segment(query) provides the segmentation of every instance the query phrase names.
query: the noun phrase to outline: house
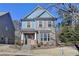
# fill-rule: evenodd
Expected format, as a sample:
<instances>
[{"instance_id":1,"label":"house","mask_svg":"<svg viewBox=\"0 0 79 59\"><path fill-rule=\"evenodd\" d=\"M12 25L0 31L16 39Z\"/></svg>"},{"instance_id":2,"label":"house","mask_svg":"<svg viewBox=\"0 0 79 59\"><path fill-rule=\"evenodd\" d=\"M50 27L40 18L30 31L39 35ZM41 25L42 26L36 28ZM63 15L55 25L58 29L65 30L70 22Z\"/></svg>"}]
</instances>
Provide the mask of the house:
<instances>
[{"instance_id":1,"label":"house","mask_svg":"<svg viewBox=\"0 0 79 59\"><path fill-rule=\"evenodd\" d=\"M21 20L21 43L22 41L24 45L28 45L29 44L29 40L31 40L33 44L34 44L33 40L34 41L38 43L42 42L43 43L47 42L49 44L53 44L53 46L56 42L56 41L55 32L56 34L55 29L55 25L54 21L57 19L53 17L51 13L42 7L41 6L37 6L33 11L22 19Z\"/></svg>"},{"instance_id":2,"label":"house","mask_svg":"<svg viewBox=\"0 0 79 59\"><path fill-rule=\"evenodd\" d=\"M0 12L0 44L14 44L15 40L15 31L12 21L11 17L9 12Z\"/></svg>"}]
</instances>

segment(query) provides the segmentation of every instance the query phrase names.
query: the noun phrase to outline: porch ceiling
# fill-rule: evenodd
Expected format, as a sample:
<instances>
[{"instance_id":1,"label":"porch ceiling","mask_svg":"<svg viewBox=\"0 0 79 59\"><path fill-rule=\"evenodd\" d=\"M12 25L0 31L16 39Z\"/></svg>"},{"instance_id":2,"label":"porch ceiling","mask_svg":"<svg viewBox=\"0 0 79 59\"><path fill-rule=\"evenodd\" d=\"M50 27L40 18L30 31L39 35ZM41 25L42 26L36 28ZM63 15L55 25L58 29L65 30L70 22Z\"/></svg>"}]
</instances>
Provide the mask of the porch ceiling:
<instances>
[{"instance_id":1,"label":"porch ceiling","mask_svg":"<svg viewBox=\"0 0 79 59\"><path fill-rule=\"evenodd\" d=\"M31 29L24 29L20 31L23 32L27 32L28 34L28 32L32 33L39 32L37 30Z\"/></svg>"}]
</instances>

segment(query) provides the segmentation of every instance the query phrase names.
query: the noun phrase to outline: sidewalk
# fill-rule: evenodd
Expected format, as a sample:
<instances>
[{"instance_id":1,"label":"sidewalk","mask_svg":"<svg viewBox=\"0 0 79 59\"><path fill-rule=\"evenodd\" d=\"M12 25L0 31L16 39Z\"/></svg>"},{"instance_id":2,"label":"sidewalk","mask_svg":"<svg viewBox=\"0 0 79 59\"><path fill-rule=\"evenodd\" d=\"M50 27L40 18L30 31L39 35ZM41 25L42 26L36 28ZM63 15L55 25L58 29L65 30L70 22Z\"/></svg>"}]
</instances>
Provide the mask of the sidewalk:
<instances>
[{"instance_id":1,"label":"sidewalk","mask_svg":"<svg viewBox=\"0 0 79 59\"><path fill-rule=\"evenodd\" d=\"M24 50L20 50L16 52L5 52L7 51L3 52L0 52L0 56L32 56L32 52L31 54L30 50L22 51Z\"/></svg>"},{"instance_id":2,"label":"sidewalk","mask_svg":"<svg viewBox=\"0 0 79 59\"><path fill-rule=\"evenodd\" d=\"M6 45L0 45L0 56L74 56L78 55L78 51L73 47L66 46L64 47L58 47L46 49L31 49L33 50L25 49L25 48L21 50L17 49L16 47L12 46L8 45L10 46Z\"/></svg>"}]
</instances>

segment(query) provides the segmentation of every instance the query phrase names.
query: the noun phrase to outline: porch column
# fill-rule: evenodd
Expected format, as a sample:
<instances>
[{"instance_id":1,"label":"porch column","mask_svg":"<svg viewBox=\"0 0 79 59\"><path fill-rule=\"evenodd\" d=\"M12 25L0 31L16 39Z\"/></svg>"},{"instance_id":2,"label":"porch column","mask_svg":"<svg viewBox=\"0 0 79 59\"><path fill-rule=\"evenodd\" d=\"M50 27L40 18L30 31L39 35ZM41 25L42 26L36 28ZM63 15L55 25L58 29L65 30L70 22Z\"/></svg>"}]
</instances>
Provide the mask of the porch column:
<instances>
[{"instance_id":1,"label":"porch column","mask_svg":"<svg viewBox=\"0 0 79 59\"><path fill-rule=\"evenodd\" d=\"M24 43L24 36L22 32L21 35L21 43Z\"/></svg>"},{"instance_id":2,"label":"porch column","mask_svg":"<svg viewBox=\"0 0 79 59\"><path fill-rule=\"evenodd\" d=\"M35 41L36 39L36 31L35 33Z\"/></svg>"},{"instance_id":3,"label":"porch column","mask_svg":"<svg viewBox=\"0 0 79 59\"><path fill-rule=\"evenodd\" d=\"M23 33L21 33L21 40L23 40Z\"/></svg>"}]
</instances>

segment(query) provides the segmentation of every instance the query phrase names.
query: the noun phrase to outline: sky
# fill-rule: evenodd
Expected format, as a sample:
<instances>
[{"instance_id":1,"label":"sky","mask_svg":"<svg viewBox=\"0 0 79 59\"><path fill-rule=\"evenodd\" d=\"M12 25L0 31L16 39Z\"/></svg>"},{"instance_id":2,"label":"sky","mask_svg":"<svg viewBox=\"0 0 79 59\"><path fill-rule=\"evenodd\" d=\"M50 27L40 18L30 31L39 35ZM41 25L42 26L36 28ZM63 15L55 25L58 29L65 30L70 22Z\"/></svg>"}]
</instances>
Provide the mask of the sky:
<instances>
[{"instance_id":1,"label":"sky","mask_svg":"<svg viewBox=\"0 0 79 59\"><path fill-rule=\"evenodd\" d=\"M28 14L36 5L37 4L13 4L9 3L7 4L0 4L0 11L3 11L10 12L11 16L13 20L19 20L24 16Z\"/></svg>"},{"instance_id":2,"label":"sky","mask_svg":"<svg viewBox=\"0 0 79 59\"><path fill-rule=\"evenodd\" d=\"M31 11L32 13L32 10L38 6L38 5L44 8L46 8L50 5L49 4L43 3L0 3L0 11L3 11L10 12L10 14L12 18L12 20L20 20L24 17L27 16ZM48 11L52 14L52 17L53 15L56 19L58 16L57 12L55 8L50 7L49 9L48 7ZM61 21L61 19L57 19L56 23L60 23ZM76 3L76 5L77 5L77 4ZM79 5L79 4L78 3L78 5Z\"/></svg>"},{"instance_id":3,"label":"sky","mask_svg":"<svg viewBox=\"0 0 79 59\"><path fill-rule=\"evenodd\" d=\"M0 11L3 11L10 12L12 19L13 20L19 20L23 18L23 17L28 15L35 7L39 5L46 8L47 6L48 8L48 4L41 4L29 3L24 3L26 4L22 3L15 3L17 4L13 3L14 4L10 3L4 4L6 3L2 4L0 2ZM50 10L49 8L49 12L55 17L56 17L56 13L54 9Z\"/></svg>"}]
</instances>

